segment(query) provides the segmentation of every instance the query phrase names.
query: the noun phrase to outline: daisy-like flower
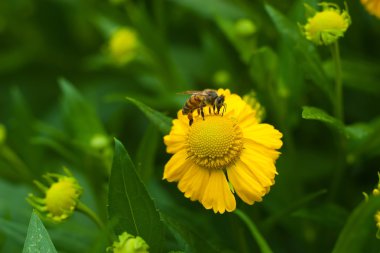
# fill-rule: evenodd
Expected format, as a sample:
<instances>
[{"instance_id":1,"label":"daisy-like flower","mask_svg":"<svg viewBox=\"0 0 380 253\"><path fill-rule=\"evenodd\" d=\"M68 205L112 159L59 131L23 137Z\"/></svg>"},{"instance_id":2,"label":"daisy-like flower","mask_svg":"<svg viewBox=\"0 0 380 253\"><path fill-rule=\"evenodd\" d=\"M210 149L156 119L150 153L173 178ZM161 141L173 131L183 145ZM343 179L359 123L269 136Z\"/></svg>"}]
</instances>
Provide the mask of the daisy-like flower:
<instances>
[{"instance_id":1,"label":"daisy-like flower","mask_svg":"<svg viewBox=\"0 0 380 253\"><path fill-rule=\"evenodd\" d=\"M231 94L229 90L218 89L218 95L224 95L226 104L228 108L223 116L219 114L209 113L208 108L204 108L205 120L194 111L194 123L189 127L189 119L179 111L169 134L163 138L167 148L167 152L173 155L165 166L163 178L171 182L178 182L178 188L185 196L193 201L199 201L207 209L212 209L216 213L221 213L234 211L236 207L236 201L233 193L235 192L245 203L250 204L262 200L263 196L268 193L270 188L274 183L276 172L275 162L280 153L276 150L282 146L282 134L271 125L261 123L257 116L257 112L239 96L235 94Z\"/></svg>"},{"instance_id":2,"label":"daisy-like flower","mask_svg":"<svg viewBox=\"0 0 380 253\"><path fill-rule=\"evenodd\" d=\"M380 18L380 0L361 0L361 2L369 13L377 17L378 18Z\"/></svg>"},{"instance_id":3,"label":"daisy-like flower","mask_svg":"<svg viewBox=\"0 0 380 253\"><path fill-rule=\"evenodd\" d=\"M68 169L64 168L65 175L56 174L52 173L48 173L43 176L49 184L49 188L37 181L34 181L37 187L45 194L44 198L37 197L32 194L29 194L27 201L34 207L41 217L45 217L49 220L53 222L60 222L66 219L71 216L75 209L79 201L79 198L82 192L82 189L75 178L72 175Z\"/></svg>"},{"instance_id":4,"label":"daisy-like flower","mask_svg":"<svg viewBox=\"0 0 380 253\"><path fill-rule=\"evenodd\" d=\"M340 10L339 6L335 4L323 2L319 4L322 7L322 11L316 12L314 16L308 18L306 25L302 27L305 35L307 39L311 41L317 45L328 45L333 43L338 40L339 37L343 37L346 31L351 23L351 19L347 10Z\"/></svg>"},{"instance_id":5,"label":"daisy-like flower","mask_svg":"<svg viewBox=\"0 0 380 253\"><path fill-rule=\"evenodd\" d=\"M134 237L134 236L129 234L125 232L118 236L118 241L115 241L112 246L107 249L108 252L119 253L148 253L149 247L149 246L142 238L138 236Z\"/></svg>"}]
</instances>

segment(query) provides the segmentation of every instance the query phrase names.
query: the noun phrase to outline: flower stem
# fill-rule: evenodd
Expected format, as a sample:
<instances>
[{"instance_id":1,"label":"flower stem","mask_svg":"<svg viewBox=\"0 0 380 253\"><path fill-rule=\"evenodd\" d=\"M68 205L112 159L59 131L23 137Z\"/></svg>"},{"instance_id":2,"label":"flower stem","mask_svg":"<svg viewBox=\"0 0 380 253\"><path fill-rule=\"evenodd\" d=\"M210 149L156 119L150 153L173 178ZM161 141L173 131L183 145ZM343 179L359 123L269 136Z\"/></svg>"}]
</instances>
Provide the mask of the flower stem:
<instances>
[{"instance_id":1,"label":"flower stem","mask_svg":"<svg viewBox=\"0 0 380 253\"><path fill-rule=\"evenodd\" d=\"M272 251L266 241L252 221L244 212L238 209L236 209L234 213L246 224L250 231L252 236L256 241L260 249L261 253L272 253Z\"/></svg>"},{"instance_id":2,"label":"flower stem","mask_svg":"<svg viewBox=\"0 0 380 253\"><path fill-rule=\"evenodd\" d=\"M342 87L342 69L341 65L339 45L337 41L331 45L331 52L334 63L335 71L335 94L336 98L335 105L335 114L336 118L337 118L344 123L343 108Z\"/></svg>"},{"instance_id":3,"label":"flower stem","mask_svg":"<svg viewBox=\"0 0 380 253\"><path fill-rule=\"evenodd\" d=\"M84 204L83 203L79 201L77 206L77 210L81 212L86 215L95 222L100 229L105 229L105 225L104 224L97 215L97 214Z\"/></svg>"}]
</instances>

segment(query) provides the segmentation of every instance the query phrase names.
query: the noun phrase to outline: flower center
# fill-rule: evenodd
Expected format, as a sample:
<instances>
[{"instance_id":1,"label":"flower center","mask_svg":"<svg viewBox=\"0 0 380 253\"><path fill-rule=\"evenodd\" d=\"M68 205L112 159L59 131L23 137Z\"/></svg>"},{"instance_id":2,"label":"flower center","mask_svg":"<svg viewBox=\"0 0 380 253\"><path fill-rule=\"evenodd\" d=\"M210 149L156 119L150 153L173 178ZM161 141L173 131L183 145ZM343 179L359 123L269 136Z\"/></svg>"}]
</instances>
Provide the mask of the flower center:
<instances>
[{"instance_id":1,"label":"flower center","mask_svg":"<svg viewBox=\"0 0 380 253\"><path fill-rule=\"evenodd\" d=\"M207 169L223 169L233 162L239 155L243 148L242 136L242 132L239 126L231 119L218 115L206 116L205 120L198 120L194 122L189 131L188 136L188 140L187 151L190 159L193 159L196 164Z\"/></svg>"},{"instance_id":2,"label":"flower center","mask_svg":"<svg viewBox=\"0 0 380 253\"><path fill-rule=\"evenodd\" d=\"M46 191L46 200L45 198L47 209L48 211L55 216L59 216L75 208L76 202L75 202L79 194L76 187L74 182L68 178L64 178L57 182L52 184L50 188Z\"/></svg>"}]
</instances>

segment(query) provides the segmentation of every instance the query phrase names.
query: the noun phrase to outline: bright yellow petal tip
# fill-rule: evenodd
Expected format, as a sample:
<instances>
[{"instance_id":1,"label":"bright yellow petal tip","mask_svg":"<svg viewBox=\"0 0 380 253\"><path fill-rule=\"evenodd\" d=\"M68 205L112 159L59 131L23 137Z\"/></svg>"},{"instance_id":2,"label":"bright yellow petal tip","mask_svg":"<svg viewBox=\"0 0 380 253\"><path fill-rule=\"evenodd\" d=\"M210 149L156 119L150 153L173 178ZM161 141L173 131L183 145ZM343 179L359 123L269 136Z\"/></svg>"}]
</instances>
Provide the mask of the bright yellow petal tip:
<instances>
[{"instance_id":1,"label":"bright yellow petal tip","mask_svg":"<svg viewBox=\"0 0 380 253\"><path fill-rule=\"evenodd\" d=\"M343 37L346 31L351 23L351 19L347 10L341 10L336 4L323 2L318 5L322 6L322 11L318 12L317 11L313 17L308 18L307 23L303 27L304 33L307 39L311 41L317 45L328 45L333 43L339 39L337 38Z\"/></svg>"},{"instance_id":2,"label":"bright yellow petal tip","mask_svg":"<svg viewBox=\"0 0 380 253\"><path fill-rule=\"evenodd\" d=\"M36 209L40 216L45 218L53 222L60 222L66 219L71 216L75 209L79 201L79 198L82 192L82 189L75 178L71 174L66 167L64 170L68 176L50 173L47 173L44 177L50 184L49 188L45 186L36 180L35 183L38 187L41 190L45 193L45 197L41 198L37 197L32 194L28 195L27 201Z\"/></svg>"},{"instance_id":3,"label":"bright yellow petal tip","mask_svg":"<svg viewBox=\"0 0 380 253\"><path fill-rule=\"evenodd\" d=\"M380 0L361 0L361 2L364 6L368 12L369 13L377 17L378 18L380 18Z\"/></svg>"},{"instance_id":4,"label":"bright yellow petal tip","mask_svg":"<svg viewBox=\"0 0 380 253\"><path fill-rule=\"evenodd\" d=\"M233 212L236 208L235 192L244 202L250 204L260 201L274 183L274 178L276 174L275 162L279 155L278 149L282 146L282 134L272 126L268 124L260 124L261 117L257 110L262 107L255 100L252 104L252 97L248 97L244 101L240 96L233 94L228 90L218 89L218 95L225 95L226 110L223 115L204 107L205 116L204 121L198 113L194 112L194 123L190 126L187 117L178 112L177 119L173 120L173 125L169 134L163 138L167 148L167 152L173 155L165 166L163 178L171 182L178 182L178 188L185 196L193 201L198 201L207 209L211 209L216 213Z\"/></svg>"}]
</instances>

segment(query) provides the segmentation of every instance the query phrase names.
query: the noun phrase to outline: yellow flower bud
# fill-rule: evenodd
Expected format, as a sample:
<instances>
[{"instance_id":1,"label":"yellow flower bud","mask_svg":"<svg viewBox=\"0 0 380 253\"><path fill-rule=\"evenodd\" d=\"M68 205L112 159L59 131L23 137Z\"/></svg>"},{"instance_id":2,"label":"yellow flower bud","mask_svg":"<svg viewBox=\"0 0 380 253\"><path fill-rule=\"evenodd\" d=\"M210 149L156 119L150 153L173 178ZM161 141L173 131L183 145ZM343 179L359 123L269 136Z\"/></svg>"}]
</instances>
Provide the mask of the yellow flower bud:
<instances>
[{"instance_id":1,"label":"yellow flower bud","mask_svg":"<svg viewBox=\"0 0 380 253\"><path fill-rule=\"evenodd\" d=\"M125 232L118 236L118 241L115 241L112 246L108 248L108 251L115 253L148 253L149 247L146 243L142 238L138 236L134 237L134 236L129 234Z\"/></svg>"},{"instance_id":2,"label":"yellow flower bud","mask_svg":"<svg viewBox=\"0 0 380 253\"><path fill-rule=\"evenodd\" d=\"M108 147L109 147L110 141L110 139L106 136L102 134L96 134L91 138L90 142L90 146L95 149L98 150L102 150Z\"/></svg>"},{"instance_id":3,"label":"yellow flower bud","mask_svg":"<svg viewBox=\"0 0 380 253\"><path fill-rule=\"evenodd\" d=\"M367 12L377 17L378 18L380 18L380 0L361 0L361 2L364 6L366 8Z\"/></svg>"},{"instance_id":4,"label":"yellow flower bud","mask_svg":"<svg viewBox=\"0 0 380 253\"><path fill-rule=\"evenodd\" d=\"M136 33L132 30L128 28L123 27L115 31L112 35L109 42L109 50L111 57L116 64L122 65L127 63L135 58L139 44L138 38Z\"/></svg>"},{"instance_id":5,"label":"yellow flower bud","mask_svg":"<svg viewBox=\"0 0 380 253\"><path fill-rule=\"evenodd\" d=\"M313 17L308 18L306 25L303 26L304 33L307 39L318 45L328 45L334 43L338 38L343 36L346 31L351 23L351 20L347 9L341 11L339 7L332 3L327 3L323 2L318 5L322 6L322 11L318 12L317 11Z\"/></svg>"},{"instance_id":6,"label":"yellow flower bud","mask_svg":"<svg viewBox=\"0 0 380 253\"><path fill-rule=\"evenodd\" d=\"M241 36L247 37L253 35L257 30L256 26L251 20L247 19L239 19L235 24L235 29L237 34Z\"/></svg>"},{"instance_id":7,"label":"yellow flower bud","mask_svg":"<svg viewBox=\"0 0 380 253\"><path fill-rule=\"evenodd\" d=\"M67 175L68 176L50 173L45 174L44 177L51 186L47 187L36 180L35 183L39 189L45 193L45 197L43 198L37 197L32 194L29 194L27 201L35 208L39 215L53 222L60 222L66 219L71 216L75 209L79 201L79 198L82 192L82 189L75 178L71 174L68 169L64 168L64 170Z\"/></svg>"},{"instance_id":8,"label":"yellow flower bud","mask_svg":"<svg viewBox=\"0 0 380 253\"><path fill-rule=\"evenodd\" d=\"M243 100L249 105L251 106L251 107L255 112L255 116L256 118L258 123L260 123L263 119L265 115L265 110L258 101L256 95L257 94L253 91L251 91L251 92L243 96Z\"/></svg>"}]
</instances>

